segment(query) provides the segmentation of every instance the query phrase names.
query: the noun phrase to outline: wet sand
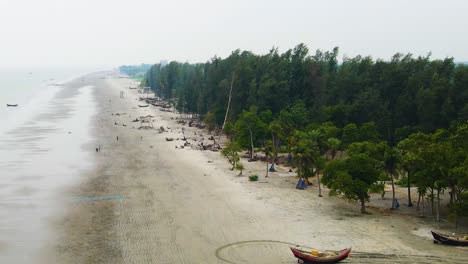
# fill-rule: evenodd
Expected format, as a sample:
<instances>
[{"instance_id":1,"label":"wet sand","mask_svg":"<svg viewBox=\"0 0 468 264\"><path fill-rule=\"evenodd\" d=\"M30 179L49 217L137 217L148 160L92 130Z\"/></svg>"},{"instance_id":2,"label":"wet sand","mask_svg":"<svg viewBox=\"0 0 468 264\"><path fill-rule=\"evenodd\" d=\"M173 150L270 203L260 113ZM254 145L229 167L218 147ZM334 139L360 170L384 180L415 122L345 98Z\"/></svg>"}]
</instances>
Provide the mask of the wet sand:
<instances>
[{"instance_id":1,"label":"wet sand","mask_svg":"<svg viewBox=\"0 0 468 264\"><path fill-rule=\"evenodd\" d=\"M284 168L257 182L249 182L246 176L239 177L228 169L229 165L218 152L195 150L187 147L181 150L182 125L174 123L177 114L158 111L158 107L139 108L136 91L127 88L135 85L131 80L101 73L88 76L83 84L94 86L93 93L98 109L93 121L94 139L83 147L95 162L92 168L81 170L80 182L63 189L63 197L86 197L90 199L63 199L65 214L55 216L50 227L57 231L57 237L43 253L41 261L45 263L297 263L287 247L294 245L314 246L320 249L335 249L353 246L353 253L346 263L433 263L462 263L468 252L459 248L433 245L431 239L426 236L428 228L416 219L401 216L361 215L356 204L351 204L337 198L317 197L314 188L304 191L294 190L296 178ZM153 115L155 129L136 129L140 125L130 120L149 114ZM192 139L208 136L207 132L184 126L184 135ZM262 172L266 166L260 162L246 164L244 175ZM160 134L157 130L161 125L170 132ZM101 144L101 152L95 153L94 146ZM125 91L125 99L118 98L121 90ZM175 141L167 142L165 137L173 137ZM102 201L98 197L111 197ZM414 234L419 230L422 235Z\"/></svg>"}]
</instances>

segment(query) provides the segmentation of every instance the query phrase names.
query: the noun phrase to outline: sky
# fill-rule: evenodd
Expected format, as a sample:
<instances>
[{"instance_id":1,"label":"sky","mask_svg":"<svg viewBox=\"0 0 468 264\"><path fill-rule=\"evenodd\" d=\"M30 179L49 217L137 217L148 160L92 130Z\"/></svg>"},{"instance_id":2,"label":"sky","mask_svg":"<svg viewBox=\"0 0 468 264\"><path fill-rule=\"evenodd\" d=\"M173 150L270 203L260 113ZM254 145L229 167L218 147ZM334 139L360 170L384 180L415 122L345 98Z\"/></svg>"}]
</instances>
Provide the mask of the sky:
<instances>
[{"instance_id":1,"label":"sky","mask_svg":"<svg viewBox=\"0 0 468 264\"><path fill-rule=\"evenodd\" d=\"M313 53L316 49L330 50L337 45L340 49L340 58L361 55L370 55L375 58L388 59L397 52L426 56L430 51L433 58L454 57L456 61L468 61L468 1L461 0L280 0L100 0L0 0L0 66L63 66L67 65L114 66L125 64L156 63L163 59L185 62L206 62L215 56L226 57L235 49L248 50L261 55L276 47L282 52L292 48L300 43L306 44Z\"/></svg>"}]
</instances>

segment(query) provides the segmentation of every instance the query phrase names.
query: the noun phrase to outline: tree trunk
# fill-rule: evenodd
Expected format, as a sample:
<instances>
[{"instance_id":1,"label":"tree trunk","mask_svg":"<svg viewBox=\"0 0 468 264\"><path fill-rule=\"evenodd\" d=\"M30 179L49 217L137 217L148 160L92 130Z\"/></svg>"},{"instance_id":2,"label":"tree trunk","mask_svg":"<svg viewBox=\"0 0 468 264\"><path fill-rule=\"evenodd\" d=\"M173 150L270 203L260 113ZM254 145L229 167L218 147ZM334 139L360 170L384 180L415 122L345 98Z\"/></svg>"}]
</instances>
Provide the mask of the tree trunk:
<instances>
[{"instance_id":1,"label":"tree trunk","mask_svg":"<svg viewBox=\"0 0 468 264\"><path fill-rule=\"evenodd\" d=\"M253 143L253 133L251 128L249 128L250 137L251 145L251 157L249 158L253 159L254 146Z\"/></svg>"},{"instance_id":2,"label":"tree trunk","mask_svg":"<svg viewBox=\"0 0 468 264\"><path fill-rule=\"evenodd\" d=\"M457 191L455 186L453 185L451 185L450 188L451 188L450 195L450 204L455 203L453 202L457 201Z\"/></svg>"},{"instance_id":3,"label":"tree trunk","mask_svg":"<svg viewBox=\"0 0 468 264\"><path fill-rule=\"evenodd\" d=\"M431 215L434 216L434 188L431 188Z\"/></svg>"},{"instance_id":4,"label":"tree trunk","mask_svg":"<svg viewBox=\"0 0 468 264\"><path fill-rule=\"evenodd\" d=\"M322 197L321 191L320 178L320 172L317 168L317 177L318 181L319 195L317 196Z\"/></svg>"},{"instance_id":5,"label":"tree trunk","mask_svg":"<svg viewBox=\"0 0 468 264\"><path fill-rule=\"evenodd\" d=\"M436 220L438 222L440 222L440 190L438 187L437 192L437 205Z\"/></svg>"},{"instance_id":6,"label":"tree trunk","mask_svg":"<svg viewBox=\"0 0 468 264\"><path fill-rule=\"evenodd\" d=\"M365 201L364 199L360 199L361 208L360 209L362 214L366 214L367 213L366 210L365 205Z\"/></svg>"},{"instance_id":7,"label":"tree trunk","mask_svg":"<svg viewBox=\"0 0 468 264\"><path fill-rule=\"evenodd\" d=\"M418 199L417 206L416 210L419 211L420 209L421 194L418 194Z\"/></svg>"},{"instance_id":8,"label":"tree trunk","mask_svg":"<svg viewBox=\"0 0 468 264\"><path fill-rule=\"evenodd\" d=\"M234 74L235 74L233 71L232 76L231 82L229 95L228 102L228 103L224 120L221 130L221 133L224 129L225 125L227 121L228 114L229 112L230 106L232 95L232 91L234 79Z\"/></svg>"},{"instance_id":9,"label":"tree trunk","mask_svg":"<svg viewBox=\"0 0 468 264\"><path fill-rule=\"evenodd\" d=\"M297 167L298 177L301 178L302 177L301 173L302 169L302 162L303 161L299 160L298 169Z\"/></svg>"},{"instance_id":10,"label":"tree trunk","mask_svg":"<svg viewBox=\"0 0 468 264\"><path fill-rule=\"evenodd\" d=\"M411 196L410 183L410 173L411 172L407 171L407 181L408 197L408 207L413 207Z\"/></svg>"},{"instance_id":11,"label":"tree trunk","mask_svg":"<svg viewBox=\"0 0 468 264\"><path fill-rule=\"evenodd\" d=\"M272 137L272 148L273 156L272 154L273 158L273 163L276 160L277 156L276 143L275 138L273 134L274 133L271 133Z\"/></svg>"},{"instance_id":12,"label":"tree trunk","mask_svg":"<svg viewBox=\"0 0 468 264\"><path fill-rule=\"evenodd\" d=\"M269 170L268 165L269 167L268 157L266 157L266 176L264 177L268 177Z\"/></svg>"},{"instance_id":13,"label":"tree trunk","mask_svg":"<svg viewBox=\"0 0 468 264\"><path fill-rule=\"evenodd\" d=\"M420 217L424 216L425 210L424 195L422 195L422 207L420 216L422 216Z\"/></svg>"},{"instance_id":14,"label":"tree trunk","mask_svg":"<svg viewBox=\"0 0 468 264\"><path fill-rule=\"evenodd\" d=\"M395 209L395 194L394 179L393 174L390 174L391 178L392 192L392 205L391 209Z\"/></svg>"},{"instance_id":15,"label":"tree trunk","mask_svg":"<svg viewBox=\"0 0 468 264\"><path fill-rule=\"evenodd\" d=\"M216 140L214 136L213 137L212 136L213 140L212 150L214 150L216 146Z\"/></svg>"}]
</instances>

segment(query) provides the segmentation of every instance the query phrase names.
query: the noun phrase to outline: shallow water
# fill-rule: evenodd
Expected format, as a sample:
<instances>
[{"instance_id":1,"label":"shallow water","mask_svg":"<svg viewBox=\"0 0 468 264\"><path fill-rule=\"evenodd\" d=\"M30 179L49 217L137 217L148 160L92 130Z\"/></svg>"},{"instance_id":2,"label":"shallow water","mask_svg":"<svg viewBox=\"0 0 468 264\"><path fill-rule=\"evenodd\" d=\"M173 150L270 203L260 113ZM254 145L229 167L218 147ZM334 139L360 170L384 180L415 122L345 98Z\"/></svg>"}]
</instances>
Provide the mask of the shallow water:
<instances>
[{"instance_id":1,"label":"shallow water","mask_svg":"<svg viewBox=\"0 0 468 264\"><path fill-rule=\"evenodd\" d=\"M54 233L50 228L55 216L62 213L64 200L69 199L63 189L78 180L79 171L91 165L88 155L88 151L82 149L83 144L90 142L91 136L89 129L91 118L95 113L96 108L92 92L93 86L55 87L51 100L45 100L44 104L35 106L34 112L28 114L28 118L14 128L0 134L0 263L36 263L42 248L46 248L53 239Z\"/></svg>"}]
</instances>

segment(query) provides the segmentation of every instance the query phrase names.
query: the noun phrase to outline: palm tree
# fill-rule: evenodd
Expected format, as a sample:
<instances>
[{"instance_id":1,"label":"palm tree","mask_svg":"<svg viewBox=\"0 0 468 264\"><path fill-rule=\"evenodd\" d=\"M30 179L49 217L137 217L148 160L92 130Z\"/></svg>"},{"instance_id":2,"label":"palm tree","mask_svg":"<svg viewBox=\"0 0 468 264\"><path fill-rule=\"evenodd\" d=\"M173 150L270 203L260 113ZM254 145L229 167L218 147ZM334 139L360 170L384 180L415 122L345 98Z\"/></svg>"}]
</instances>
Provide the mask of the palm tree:
<instances>
[{"instance_id":1,"label":"palm tree","mask_svg":"<svg viewBox=\"0 0 468 264\"><path fill-rule=\"evenodd\" d=\"M298 176L307 178L307 174L309 174L311 168L313 163L313 158L311 150L311 146L314 142L310 140L308 133L300 131L297 131L294 136L296 140L293 146L292 151L294 155L294 162L298 168Z\"/></svg>"},{"instance_id":2,"label":"palm tree","mask_svg":"<svg viewBox=\"0 0 468 264\"><path fill-rule=\"evenodd\" d=\"M295 159L298 165L299 176L306 176L307 172L309 174L314 166L316 170L315 174L317 175L319 190L319 197L322 197L321 191L320 178L320 171L324 170L325 164L325 160L322 156L320 152L319 145L319 141L323 138L321 133L317 130L313 130L308 132L296 132L295 137L297 140L293 150Z\"/></svg>"}]
</instances>

